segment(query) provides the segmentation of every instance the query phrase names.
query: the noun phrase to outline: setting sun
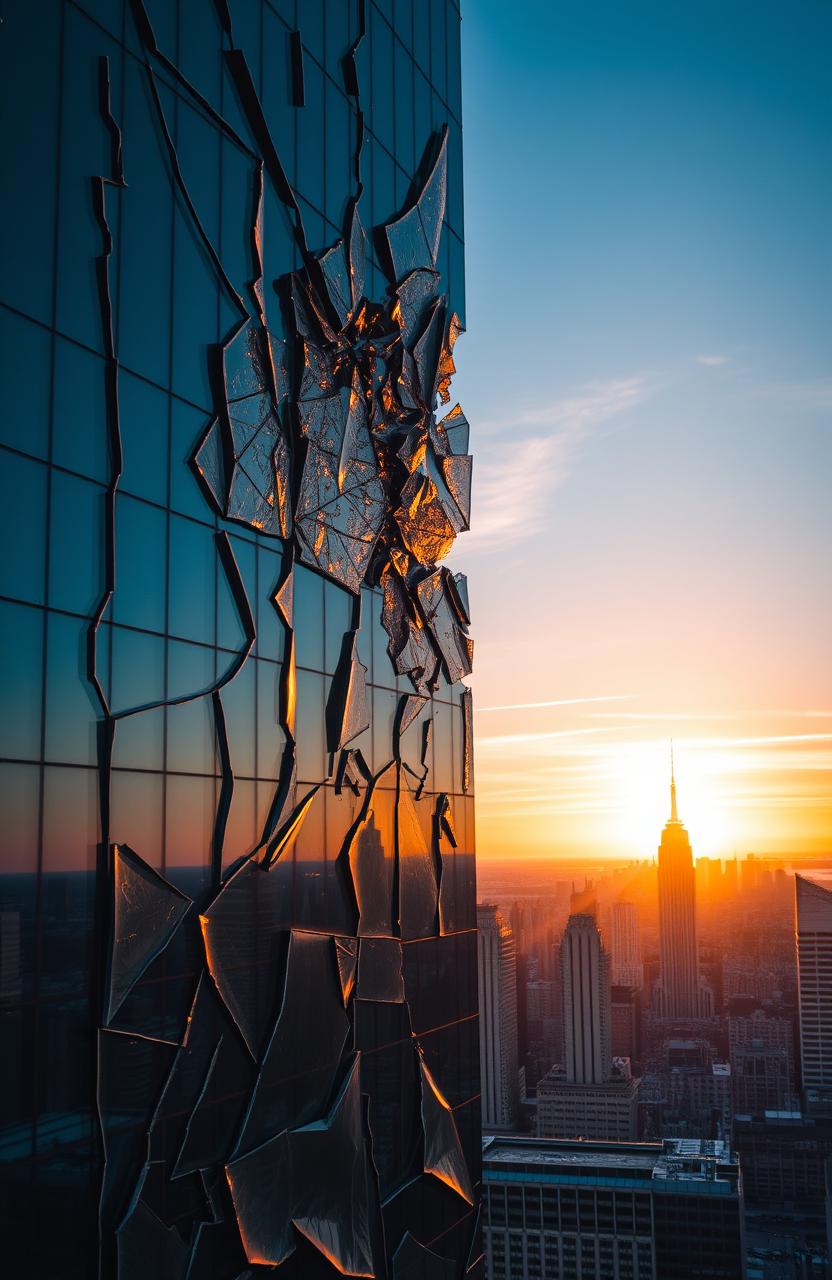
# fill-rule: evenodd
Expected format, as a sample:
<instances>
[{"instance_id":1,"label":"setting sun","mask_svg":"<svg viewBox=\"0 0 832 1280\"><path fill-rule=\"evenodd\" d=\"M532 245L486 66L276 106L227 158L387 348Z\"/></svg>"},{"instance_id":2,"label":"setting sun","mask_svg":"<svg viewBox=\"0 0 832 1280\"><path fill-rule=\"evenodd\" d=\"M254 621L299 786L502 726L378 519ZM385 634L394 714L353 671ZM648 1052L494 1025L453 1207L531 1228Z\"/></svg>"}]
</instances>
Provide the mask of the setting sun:
<instances>
[{"instance_id":1,"label":"setting sun","mask_svg":"<svg viewBox=\"0 0 832 1280\"><path fill-rule=\"evenodd\" d=\"M668 745L659 741L630 745L613 754L610 763L610 780L620 815L622 838L637 856L655 852L661 830L669 815L669 790L670 764ZM718 752L685 751L684 746L676 746L676 771L680 816L690 833L694 857L724 854L730 846L731 818L723 804L720 780L725 771L725 762Z\"/></svg>"}]
</instances>

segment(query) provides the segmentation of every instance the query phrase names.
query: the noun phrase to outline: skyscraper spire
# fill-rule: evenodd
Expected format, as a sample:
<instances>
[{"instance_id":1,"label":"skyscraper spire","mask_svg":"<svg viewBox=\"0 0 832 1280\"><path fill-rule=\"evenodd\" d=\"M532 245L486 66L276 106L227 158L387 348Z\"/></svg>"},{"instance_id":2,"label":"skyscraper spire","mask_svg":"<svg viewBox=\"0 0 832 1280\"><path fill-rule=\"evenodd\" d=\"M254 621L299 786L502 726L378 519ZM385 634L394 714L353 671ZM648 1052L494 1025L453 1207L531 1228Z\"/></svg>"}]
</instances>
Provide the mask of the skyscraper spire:
<instances>
[{"instance_id":1,"label":"skyscraper spire","mask_svg":"<svg viewBox=\"0 0 832 1280\"><path fill-rule=\"evenodd\" d=\"M670 788L671 794L671 810L670 821L675 823L679 821L677 809L674 763L673 748L673 743L671 739L670 749L671 755L671 784Z\"/></svg>"}]
</instances>

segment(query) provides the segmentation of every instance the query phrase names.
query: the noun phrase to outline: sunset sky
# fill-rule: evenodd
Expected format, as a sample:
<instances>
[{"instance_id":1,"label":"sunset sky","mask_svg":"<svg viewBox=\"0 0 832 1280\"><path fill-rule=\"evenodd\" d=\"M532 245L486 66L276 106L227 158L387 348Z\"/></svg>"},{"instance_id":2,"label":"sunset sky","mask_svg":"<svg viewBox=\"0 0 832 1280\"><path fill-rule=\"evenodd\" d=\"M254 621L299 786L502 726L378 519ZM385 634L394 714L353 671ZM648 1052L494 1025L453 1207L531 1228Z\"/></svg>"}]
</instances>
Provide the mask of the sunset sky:
<instances>
[{"instance_id":1,"label":"sunset sky","mask_svg":"<svg viewBox=\"0 0 832 1280\"><path fill-rule=\"evenodd\" d=\"M675 739L680 806L697 854L832 850L832 375L832 262L828 240L832 216L832 107L827 83L832 11L822 3L698 4L527 3L523 21L499 0L480 0L465 7L463 27L468 334L459 342L454 389L471 421L475 460L474 530L458 541L451 564L468 572L474 613L479 855L605 853L641 857L653 854L668 810L668 740Z\"/></svg>"}]
</instances>

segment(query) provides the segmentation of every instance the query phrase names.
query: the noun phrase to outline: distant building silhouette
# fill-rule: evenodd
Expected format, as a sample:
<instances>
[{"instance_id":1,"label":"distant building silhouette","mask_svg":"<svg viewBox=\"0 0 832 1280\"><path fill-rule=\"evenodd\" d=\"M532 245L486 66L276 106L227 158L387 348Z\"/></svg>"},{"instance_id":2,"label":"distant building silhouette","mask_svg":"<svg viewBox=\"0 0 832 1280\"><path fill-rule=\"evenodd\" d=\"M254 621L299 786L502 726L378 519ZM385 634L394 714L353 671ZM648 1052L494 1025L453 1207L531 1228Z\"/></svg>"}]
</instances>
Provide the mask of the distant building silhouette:
<instances>
[{"instance_id":1,"label":"distant building silhouette","mask_svg":"<svg viewBox=\"0 0 832 1280\"><path fill-rule=\"evenodd\" d=\"M663 831L658 851L658 880L660 947L660 975L656 993L657 1011L661 1017L691 1019L710 1016L713 1011L713 995L700 979L697 948L695 885L692 852L688 832L678 817L675 776L671 766L671 815Z\"/></svg>"},{"instance_id":2,"label":"distant building silhouette","mask_svg":"<svg viewBox=\"0 0 832 1280\"><path fill-rule=\"evenodd\" d=\"M495 905L477 904L482 1114L483 1126L490 1129L511 1129L516 1127L519 1103L518 1041L515 943L510 927Z\"/></svg>"}]
</instances>

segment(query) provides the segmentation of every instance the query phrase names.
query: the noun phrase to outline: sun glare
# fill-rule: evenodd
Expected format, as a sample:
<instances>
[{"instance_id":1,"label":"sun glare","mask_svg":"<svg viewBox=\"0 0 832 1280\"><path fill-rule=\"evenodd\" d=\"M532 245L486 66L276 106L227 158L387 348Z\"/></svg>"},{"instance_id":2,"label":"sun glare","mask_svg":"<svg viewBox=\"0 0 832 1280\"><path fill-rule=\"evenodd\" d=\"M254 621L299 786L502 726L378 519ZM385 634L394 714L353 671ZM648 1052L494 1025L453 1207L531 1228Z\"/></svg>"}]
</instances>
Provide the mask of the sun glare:
<instances>
[{"instance_id":1,"label":"sun glare","mask_svg":"<svg viewBox=\"0 0 832 1280\"><path fill-rule=\"evenodd\" d=\"M670 815L670 751L667 742L647 742L629 745L611 761L618 810L622 821L621 837L639 857L655 854L663 827ZM676 750L676 775L679 817L690 833L694 857L723 855L732 848L732 819L723 801L720 781L726 771L719 752L686 750L684 744L678 744Z\"/></svg>"}]
</instances>

